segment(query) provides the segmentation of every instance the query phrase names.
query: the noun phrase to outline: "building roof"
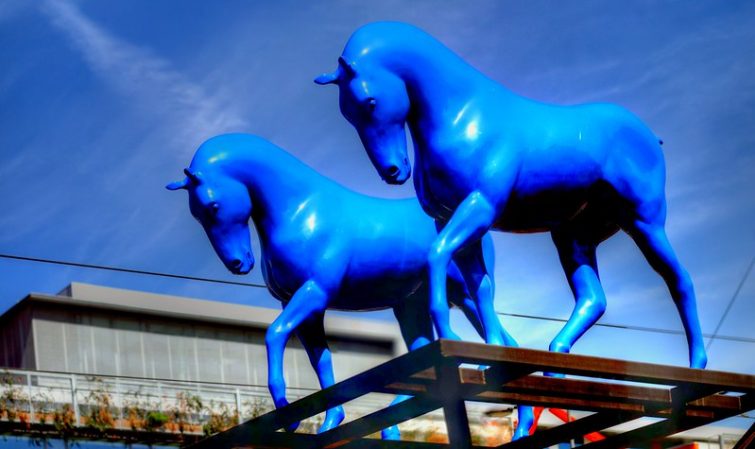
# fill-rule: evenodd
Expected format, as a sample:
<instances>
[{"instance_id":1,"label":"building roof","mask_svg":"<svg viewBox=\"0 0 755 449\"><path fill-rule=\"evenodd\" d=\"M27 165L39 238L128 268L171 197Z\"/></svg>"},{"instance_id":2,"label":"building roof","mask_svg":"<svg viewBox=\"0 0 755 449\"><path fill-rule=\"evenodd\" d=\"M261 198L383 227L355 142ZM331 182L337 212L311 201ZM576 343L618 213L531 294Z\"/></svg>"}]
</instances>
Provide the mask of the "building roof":
<instances>
[{"instance_id":1,"label":"building roof","mask_svg":"<svg viewBox=\"0 0 755 449\"><path fill-rule=\"evenodd\" d=\"M279 314L280 310L275 309L153 293L73 282L56 295L31 293L17 303L2 315L0 319L9 318L20 308L31 303L45 303L76 306L149 315L258 328L267 328ZM401 338L400 332L396 323L325 315L325 326L327 335L357 339L399 342ZM394 344L394 348L400 348L404 345Z\"/></svg>"}]
</instances>

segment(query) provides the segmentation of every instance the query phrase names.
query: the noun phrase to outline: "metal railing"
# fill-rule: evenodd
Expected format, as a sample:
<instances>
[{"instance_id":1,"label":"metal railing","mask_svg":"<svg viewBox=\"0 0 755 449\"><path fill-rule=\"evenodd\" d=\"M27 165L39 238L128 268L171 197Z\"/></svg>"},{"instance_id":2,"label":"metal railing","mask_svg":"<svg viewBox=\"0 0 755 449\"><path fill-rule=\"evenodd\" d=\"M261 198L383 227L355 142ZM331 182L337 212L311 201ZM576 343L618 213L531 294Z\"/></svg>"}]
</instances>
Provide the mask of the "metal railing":
<instances>
[{"instance_id":1,"label":"metal railing","mask_svg":"<svg viewBox=\"0 0 755 449\"><path fill-rule=\"evenodd\" d=\"M50 424L61 430L88 427L102 430L115 429L196 434L211 434L260 415L272 409L273 405L265 386L255 385L241 385L156 379L17 370L0 370L0 421L12 421L28 424ZM347 414L354 419L390 402L391 396L381 397L376 396L351 403ZM302 388L288 388L289 400L299 399L317 390ZM303 422L304 430L314 432L321 421L321 417Z\"/></svg>"}]
</instances>

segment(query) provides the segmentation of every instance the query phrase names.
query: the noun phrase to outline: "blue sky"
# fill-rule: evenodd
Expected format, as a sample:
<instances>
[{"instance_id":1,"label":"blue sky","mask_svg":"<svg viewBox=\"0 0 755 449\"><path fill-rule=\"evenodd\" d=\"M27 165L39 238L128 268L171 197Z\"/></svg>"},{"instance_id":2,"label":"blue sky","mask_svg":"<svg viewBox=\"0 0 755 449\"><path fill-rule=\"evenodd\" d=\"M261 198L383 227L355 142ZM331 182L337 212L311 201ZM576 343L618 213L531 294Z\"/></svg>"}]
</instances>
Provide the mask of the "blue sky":
<instances>
[{"instance_id":1,"label":"blue sky","mask_svg":"<svg viewBox=\"0 0 755 449\"><path fill-rule=\"evenodd\" d=\"M577 1L555 5L551 2L448 1L214 2L186 1L71 2L6 0L0 3L0 181L4 207L0 217L0 253L74 261L238 281L261 282L259 270L242 279L226 272L188 211L185 193L165 191L164 184L180 178L196 147L206 138L228 131L252 132L270 139L325 174L358 191L384 197L413 196L411 182L400 188L383 184L369 162L354 131L338 112L336 88L313 85L315 75L332 69L350 33L363 23L386 19L411 22L439 38L480 70L522 95L562 104L596 101L616 102L635 112L663 139L668 171L668 235L695 282L704 332L712 334L755 252L755 75L755 3L742 1L643 1L623 2ZM574 305L548 234L497 234L496 307L500 312L566 318ZM30 292L55 292L74 281L274 307L278 304L263 290L60 267L0 259L0 312ZM618 235L599 248L598 258L609 307L601 323L681 330L681 323L664 286L626 235ZM596 327L575 347L573 352L687 365L684 336ZM719 333L741 339L755 339L755 278L748 278ZM717 339L710 347L710 368L755 373L755 343ZM503 322L524 346L545 349L560 323L503 316ZM377 313L369 317L388 320L390 313ZM469 334L460 318L453 323Z\"/></svg>"}]
</instances>

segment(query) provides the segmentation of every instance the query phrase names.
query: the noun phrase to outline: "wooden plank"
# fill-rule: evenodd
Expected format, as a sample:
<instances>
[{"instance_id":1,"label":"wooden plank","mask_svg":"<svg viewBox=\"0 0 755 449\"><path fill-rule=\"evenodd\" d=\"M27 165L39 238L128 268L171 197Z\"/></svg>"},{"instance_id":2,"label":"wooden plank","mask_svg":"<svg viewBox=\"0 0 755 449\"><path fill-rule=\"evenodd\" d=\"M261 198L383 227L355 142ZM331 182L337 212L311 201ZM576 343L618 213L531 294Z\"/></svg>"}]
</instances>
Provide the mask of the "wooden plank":
<instances>
[{"instance_id":1,"label":"wooden plank","mask_svg":"<svg viewBox=\"0 0 755 449\"><path fill-rule=\"evenodd\" d=\"M498 448L513 449L523 449L547 447L562 442L570 441L571 439L625 422L632 420L642 415L636 413L622 412L601 412L584 417L571 422L547 429L542 429L527 437L498 446Z\"/></svg>"},{"instance_id":2,"label":"wooden plank","mask_svg":"<svg viewBox=\"0 0 755 449\"><path fill-rule=\"evenodd\" d=\"M714 410L721 409L741 409L741 402L739 396L733 396L718 394L707 396L697 400L691 401L686 406L691 409L699 409L706 410L710 409Z\"/></svg>"},{"instance_id":3,"label":"wooden plank","mask_svg":"<svg viewBox=\"0 0 755 449\"><path fill-rule=\"evenodd\" d=\"M339 405L381 388L392 379L408 377L437 363L439 353L439 342L436 341L352 377L290 404L198 442L189 448L194 449L213 449L258 441L259 435L271 433L292 423L313 416L334 406Z\"/></svg>"},{"instance_id":4,"label":"wooden plank","mask_svg":"<svg viewBox=\"0 0 755 449\"><path fill-rule=\"evenodd\" d=\"M504 393L511 393L521 396L539 394L543 398L572 397L600 401L610 396L612 403L617 401L644 404L650 403L671 405L671 389L665 386L653 387L612 383L590 380L546 377L538 375L531 375L508 382L493 395L481 394L493 398L493 402L504 402ZM436 379L433 370L425 370L417 376L412 376L404 381L391 383L379 391L383 394L415 394L427 392L427 387ZM739 408L739 401L737 397L714 394L688 403L689 409ZM460 368L461 384L483 384L485 380L484 373L479 370ZM467 400L474 400L468 396ZM554 403L553 406L561 406Z\"/></svg>"},{"instance_id":5,"label":"wooden plank","mask_svg":"<svg viewBox=\"0 0 755 449\"><path fill-rule=\"evenodd\" d=\"M236 442L214 446L217 448L229 448L268 449L308 449L317 448L316 435L284 432L270 432L263 434L258 434L253 441L241 442Z\"/></svg>"},{"instance_id":6,"label":"wooden plank","mask_svg":"<svg viewBox=\"0 0 755 449\"><path fill-rule=\"evenodd\" d=\"M529 376L525 378L518 379L503 386L501 390L522 393L546 392L552 396L591 398L602 399L609 396L612 400L633 403L647 403L648 401L656 403L670 403L671 399L670 389L665 387L660 388L654 387L601 382L589 380L547 377L539 376Z\"/></svg>"},{"instance_id":7,"label":"wooden plank","mask_svg":"<svg viewBox=\"0 0 755 449\"><path fill-rule=\"evenodd\" d=\"M667 419L626 432L606 438L607 439L582 446L586 449L605 449L639 445L657 438L674 434L730 417L739 414L738 410L727 409L717 412L714 416L706 418L682 415L674 415ZM747 395L741 398L743 410L748 410L755 406L754 395Z\"/></svg>"},{"instance_id":8,"label":"wooden plank","mask_svg":"<svg viewBox=\"0 0 755 449\"><path fill-rule=\"evenodd\" d=\"M618 401L574 398L565 398L556 396L532 394L509 393L505 392L488 391L477 395L471 394L463 394L466 399L472 401L502 404L512 404L562 408L575 410L594 411L622 411L640 413L645 413L649 411L643 404L629 403Z\"/></svg>"},{"instance_id":9,"label":"wooden plank","mask_svg":"<svg viewBox=\"0 0 755 449\"><path fill-rule=\"evenodd\" d=\"M692 428L704 425L712 421L701 418L693 418L687 417L676 416L651 424L626 432L611 436L603 440L580 446L585 449L613 449L639 445L653 440L659 437L670 435Z\"/></svg>"},{"instance_id":10,"label":"wooden plank","mask_svg":"<svg viewBox=\"0 0 755 449\"><path fill-rule=\"evenodd\" d=\"M750 448L755 447L755 423L753 423L748 430L732 449L746 449Z\"/></svg>"},{"instance_id":11,"label":"wooden plank","mask_svg":"<svg viewBox=\"0 0 755 449\"><path fill-rule=\"evenodd\" d=\"M504 385L491 390L500 393L525 394L539 394L554 397L571 397L603 399L607 396L616 401L643 403L650 401L670 405L670 388L653 388L634 386L623 384L609 384L602 382L554 378L531 375L522 378L513 380ZM427 392L428 384L410 379L402 382L391 383L380 390L381 393L394 394L414 394ZM482 385L486 383L483 376L467 376L462 370L462 384Z\"/></svg>"},{"instance_id":12,"label":"wooden plank","mask_svg":"<svg viewBox=\"0 0 755 449\"><path fill-rule=\"evenodd\" d=\"M645 409L654 410L653 416L668 416L669 412L660 408L671 407L671 389L667 387L660 388L582 380L545 377L537 375L531 375L509 382L499 390L483 391L476 396L467 390L463 392L464 400L494 403L525 404L575 409L590 411L611 410L620 410L640 412ZM740 409L739 397L714 394L691 402L687 406L689 413L705 415L705 411L723 408ZM392 394L412 394L427 392L428 381L434 379L435 375L424 371L422 380L418 380L413 377L404 382L389 384L380 392ZM460 369L461 384L482 384L486 381L480 370Z\"/></svg>"},{"instance_id":13,"label":"wooden plank","mask_svg":"<svg viewBox=\"0 0 755 449\"><path fill-rule=\"evenodd\" d=\"M452 449L450 445L446 444L405 441L386 441L374 439L360 439L362 440L357 440L343 447L343 449ZM480 447L473 447L473 449L484 449Z\"/></svg>"},{"instance_id":14,"label":"wooden plank","mask_svg":"<svg viewBox=\"0 0 755 449\"><path fill-rule=\"evenodd\" d=\"M423 397L412 397L400 403L391 405L383 409L332 429L319 435L317 439L318 447L329 448L338 447L350 441L373 433L388 427L425 414L440 407L440 402L437 398Z\"/></svg>"},{"instance_id":15,"label":"wooden plank","mask_svg":"<svg viewBox=\"0 0 755 449\"><path fill-rule=\"evenodd\" d=\"M465 400L472 401L506 404L520 404L588 411L622 411L643 413L647 416L666 417L672 413L673 404L670 398L665 398L660 395L652 395L644 401L636 392L631 392L632 398L629 402L624 398L607 394L603 396L588 396L582 397L578 395L571 397L561 394L553 395L551 391L524 393L505 391L486 391L476 395L461 391ZM721 411L729 410L743 412L739 397L734 396L710 395L700 400L692 401L682 409L689 416L710 417ZM698 395L705 395L709 392L699 392Z\"/></svg>"},{"instance_id":16,"label":"wooden plank","mask_svg":"<svg viewBox=\"0 0 755 449\"><path fill-rule=\"evenodd\" d=\"M687 368L587 356L499 346L449 340L439 340L441 353L445 357L454 357L468 363L489 365L502 362L511 366L527 366L534 367L536 371L546 371L585 376L670 385L676 385L687 383L716 387L720 390L747 392L755 391L755 376L717 371Z\"/></svg>"},{"instance_id":17,"label":"wooden plank","mask_svg":"<svg viewBox=\"0 0 755 449\"><path fill-rule=\"evenodd\" d=\"M241 446L288 448L338 447L413 448L470 448L471 444L464 400L564 407L572 409L599 410L596 414L539 433L506 446L512 448L546 446L550 442L564 441L641 416L667 416L666 420L615 436L588 446L596 449L633 445L746 411L755 393L755 376L693 369L541 351L441 340L414 351L263 416L198 443L195 448L227 448ZM411 393L415 398L379 411L318 436L273 432L287 424L312 416L333 406L352 400L370 392ZM388 426L425 413L439 406L444 406L451 445L358 439ZM592 380L547 378L530 374L539 371L563 372L568 374L655 384L663 387L609 383ZM491 366L487 371L457 368L461 362ZM747 393L741 397L716 395L721 390Z\"/></svg>"}]
</instances>

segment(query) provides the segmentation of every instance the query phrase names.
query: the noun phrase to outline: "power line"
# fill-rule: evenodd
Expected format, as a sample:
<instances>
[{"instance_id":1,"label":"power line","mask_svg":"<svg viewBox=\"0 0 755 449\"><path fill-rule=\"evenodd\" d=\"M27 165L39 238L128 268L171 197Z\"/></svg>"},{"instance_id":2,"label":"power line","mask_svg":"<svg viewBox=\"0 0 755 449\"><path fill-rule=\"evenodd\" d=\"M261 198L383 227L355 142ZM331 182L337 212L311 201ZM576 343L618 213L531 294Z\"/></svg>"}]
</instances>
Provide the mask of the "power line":
<instances>
[{"instance_id":1,"label":"power line","mask_svg":"<svg viewBox=\"0 0 755 449\"><path fill-rule=\"evenodd\" d=\"M80 263L67 261L37 258L4 254L0 254L0 258L15 260L26 261L91 269L95 269L133 274L145 275L204 282L211 283L240 286L260 288L267 288L263 284L239 282L200 277L160 272L141 270L110 266Z\"/></svg>"},{"instance_id":2,"label":"power line","mask_svg":"<svg viewBox=\"0 0 755 449\"><path fill-rule=\"evenodd\" d=\"M753 257L750 263L738 285L716 327L706 347L706 350L709 350L712 343L716 338L722 338L717 335L727 316L739 294L751 272L752 269L755 264L755 257Z\"/></svg>"},{"instance_id":3,"label":"power line","mask_svg":"<svg viewBox=\"0 0 755 449\"><path fill-rule=\"evenodd\" d=\"M620 329L674 335L685 335L684 331L678 330L639 326L623 325L607 323L596 323L595 326L618 329ZM568 320L558 318L532 315L509 313L501 312L497 311L496 313L500 315L521 318L532 319L565 323ZM704 337L733 341L751 343L755 343L755 339L746 337L728 336L723 335L715 336L712 334L703 334Z\"/></svg>"},{"instance_id":4,"label":"power line","mask_svg":"<svg viewBox=\"0 0 755 449\"><path fill-rule=\"evenodd\" d=\"M0 254L0 258L12 260L25 261L81 268L94 269L132 274L145 275L210 283L228 285L258 288L267 288L264 284L240 282L160 272L101 265L80 263L67 261L5 254ZM596 326L656 333L678 335L685 335L682 331L668 329L647 327L612 324L597 323ZM497 312L498 315L547 321L565 322L568 320L543 316ZM755 343L755 339L743 337L717 335L720 325L713 334L704 334L705 337L749 343ZM737 289L733 298L737 296L754 263L751 263L745 277ZM724 319L731 306L731 301L724 315Z\"/></svg>"}]
</instances>

